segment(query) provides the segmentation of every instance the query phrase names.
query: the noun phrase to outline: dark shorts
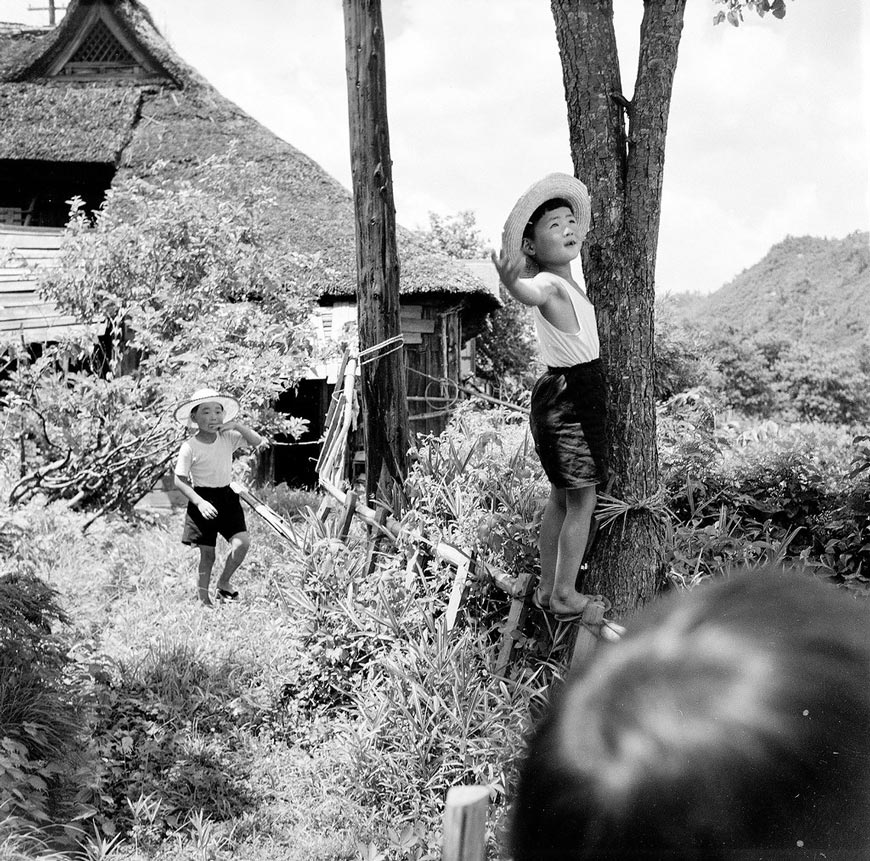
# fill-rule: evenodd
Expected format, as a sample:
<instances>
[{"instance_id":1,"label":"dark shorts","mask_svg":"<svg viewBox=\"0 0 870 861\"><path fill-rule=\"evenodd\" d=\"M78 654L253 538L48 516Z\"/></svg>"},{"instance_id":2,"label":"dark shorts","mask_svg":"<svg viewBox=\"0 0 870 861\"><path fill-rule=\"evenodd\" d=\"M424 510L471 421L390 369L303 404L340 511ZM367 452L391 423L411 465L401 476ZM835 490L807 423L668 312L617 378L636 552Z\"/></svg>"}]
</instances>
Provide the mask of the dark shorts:
<instances>
[{"instance_id":1,"label":"dark shorts","mask_svg":"<svg viewBox=\"0 0 870 861\"><path fill-rule=\"evenodd\" d=\"M601 360L595 360L566 368L549 368L536 383L532 392L530 425L537 453L550 483L559 489L576 489L606 482L608 478L606 385Z\"/></svg>"},{"instance_id":2,"label":"dark shorts","mask_svg":"<svg viewBox=\"0 0 870 861\"><path fill-rule=\"evenodd\" d=\"M206 520L192 502L188 502L182 538L182 543L189 545L215 547L218 533L228 540L237 533L247 531L246 521L239 497L229 486L215 488L211 487L194 487L197 494L214 506L218 512L217 518Z\"/></svg>"}]
</instances>

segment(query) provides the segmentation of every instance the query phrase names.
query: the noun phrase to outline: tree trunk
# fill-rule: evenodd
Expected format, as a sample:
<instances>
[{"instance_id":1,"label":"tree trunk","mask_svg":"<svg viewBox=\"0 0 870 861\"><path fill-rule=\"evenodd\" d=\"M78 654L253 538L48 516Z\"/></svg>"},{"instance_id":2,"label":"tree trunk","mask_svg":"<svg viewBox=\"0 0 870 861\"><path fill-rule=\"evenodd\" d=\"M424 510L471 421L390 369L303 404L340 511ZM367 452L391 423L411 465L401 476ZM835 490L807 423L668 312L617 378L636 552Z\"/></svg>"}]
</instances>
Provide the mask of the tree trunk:
<instances>
[{"instance_id":1,"label":"tree trunk","mask_svg":"<svg viewBox=\"0 0 870 861\"><path fill-rule=\"evenodd\" d=\"M400 335L399 272L395 235L395 215L387 114L383 32L380 0L343 0L344 10L351 156L357 248L359 348L361 353ZM401 484L405 476L409 434L403 350L386 347L374 352L372 360L361 354L362 402L365 434L367 497L391 500L395 484Z\"/></svg>"},{"instance_id":2,"label":"tree trunk","mask_svg":"<svg viewBox=\"0 0 870 861\"><path fill-rule=\"evenodd\" d=\"M599 534L584 591L611 596L617 615L628 615L652 598L663 581L664 520L661 516L654 389L654 279L668 113L686 0L645 0L638 74L632 103L622 95L611 0L551 0L563 70L572 156L576 175L587 184L592 200L592 224L582 254L585 279L597 313L609 389L610 458L615 477L611 494L635 506L621 519Z\"/></svg>"}]
</instances>

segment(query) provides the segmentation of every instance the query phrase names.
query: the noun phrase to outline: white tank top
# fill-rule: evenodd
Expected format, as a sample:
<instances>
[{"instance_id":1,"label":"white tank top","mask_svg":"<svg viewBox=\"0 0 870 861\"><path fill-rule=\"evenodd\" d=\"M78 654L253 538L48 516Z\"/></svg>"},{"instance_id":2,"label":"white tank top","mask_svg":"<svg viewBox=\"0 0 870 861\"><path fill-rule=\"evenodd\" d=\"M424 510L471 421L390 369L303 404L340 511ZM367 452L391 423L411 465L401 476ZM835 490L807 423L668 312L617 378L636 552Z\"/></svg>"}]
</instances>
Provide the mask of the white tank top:
<instances>
[{"instance_id":1,"label":"white tank top","mask_svg":"<svg viewBox=\"0 0 870 861\"><path fill-rule=\"evenodd\" d=\"M556 327L545 318L537 306L533 306L533 315L540 348L540 357L542 362L549 367L568 367L598 359L600 349L595 310L584 290L577 289L561 278L572 303L579 328L575 333L568 333Z\"/></svg>"}]
</instances>

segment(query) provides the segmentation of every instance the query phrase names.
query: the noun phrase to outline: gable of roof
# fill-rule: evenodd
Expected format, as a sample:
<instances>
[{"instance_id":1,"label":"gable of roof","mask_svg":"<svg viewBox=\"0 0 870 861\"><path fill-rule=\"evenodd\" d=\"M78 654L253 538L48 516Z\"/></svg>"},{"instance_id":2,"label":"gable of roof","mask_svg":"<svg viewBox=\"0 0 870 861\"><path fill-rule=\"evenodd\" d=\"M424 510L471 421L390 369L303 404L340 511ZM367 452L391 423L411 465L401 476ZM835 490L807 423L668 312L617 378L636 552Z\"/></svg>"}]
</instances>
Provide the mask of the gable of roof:
<instances>
[{"instance_id":1,"label":"gable of roof","mask_svg":"<svg viewBox=\"0 0 870 861\"><path fill-rule=\"evenodd\" d=\"M65 16L58 26L40 37L18 40L23 43L13 57L0 62L0 77L8 81L22 81L72 77L82 80L95 80L121 77L181 86L186 70L181 63L174 69L165 61L172 53L157 32L149 13L137 0L71 0Z\"/></svg>"}]
</instances>

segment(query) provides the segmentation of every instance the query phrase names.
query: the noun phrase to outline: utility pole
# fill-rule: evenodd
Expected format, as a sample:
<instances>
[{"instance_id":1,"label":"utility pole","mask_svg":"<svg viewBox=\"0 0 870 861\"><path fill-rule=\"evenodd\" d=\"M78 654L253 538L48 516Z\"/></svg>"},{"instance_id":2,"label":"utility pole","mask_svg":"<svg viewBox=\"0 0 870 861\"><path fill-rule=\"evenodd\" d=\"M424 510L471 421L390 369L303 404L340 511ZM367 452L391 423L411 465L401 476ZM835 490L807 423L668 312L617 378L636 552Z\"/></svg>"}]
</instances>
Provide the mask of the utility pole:
<instances>
[{"instance_id":1,"label":"utility pole","mask_svg":"<svg viewBox=\"0 0 870 861\"><path fill-rule=\"evenodd\" d=\"M48 5L45 7L40 7L28 6L29 11L49 11L49 26L56 26L56 11L61 10L66 10L65 6L57 7L55 0L47 0Z\"/></svg>"},{"instance_id":2,"label":"utility pole","mask_svg":"<svg viewBox=\"0 0 870 861\"><path fill-rule=\"evenodd\" d=\"M366 459L366 491L369 497L389 501L405 478L409 435L404 354L400 342L399 271L395 233L395 215L386 98L383 27L380 0L343 0L345 30L351 161L354 199L358 286L357 295L360 359Z\"/></svg>"}]
</instances>

